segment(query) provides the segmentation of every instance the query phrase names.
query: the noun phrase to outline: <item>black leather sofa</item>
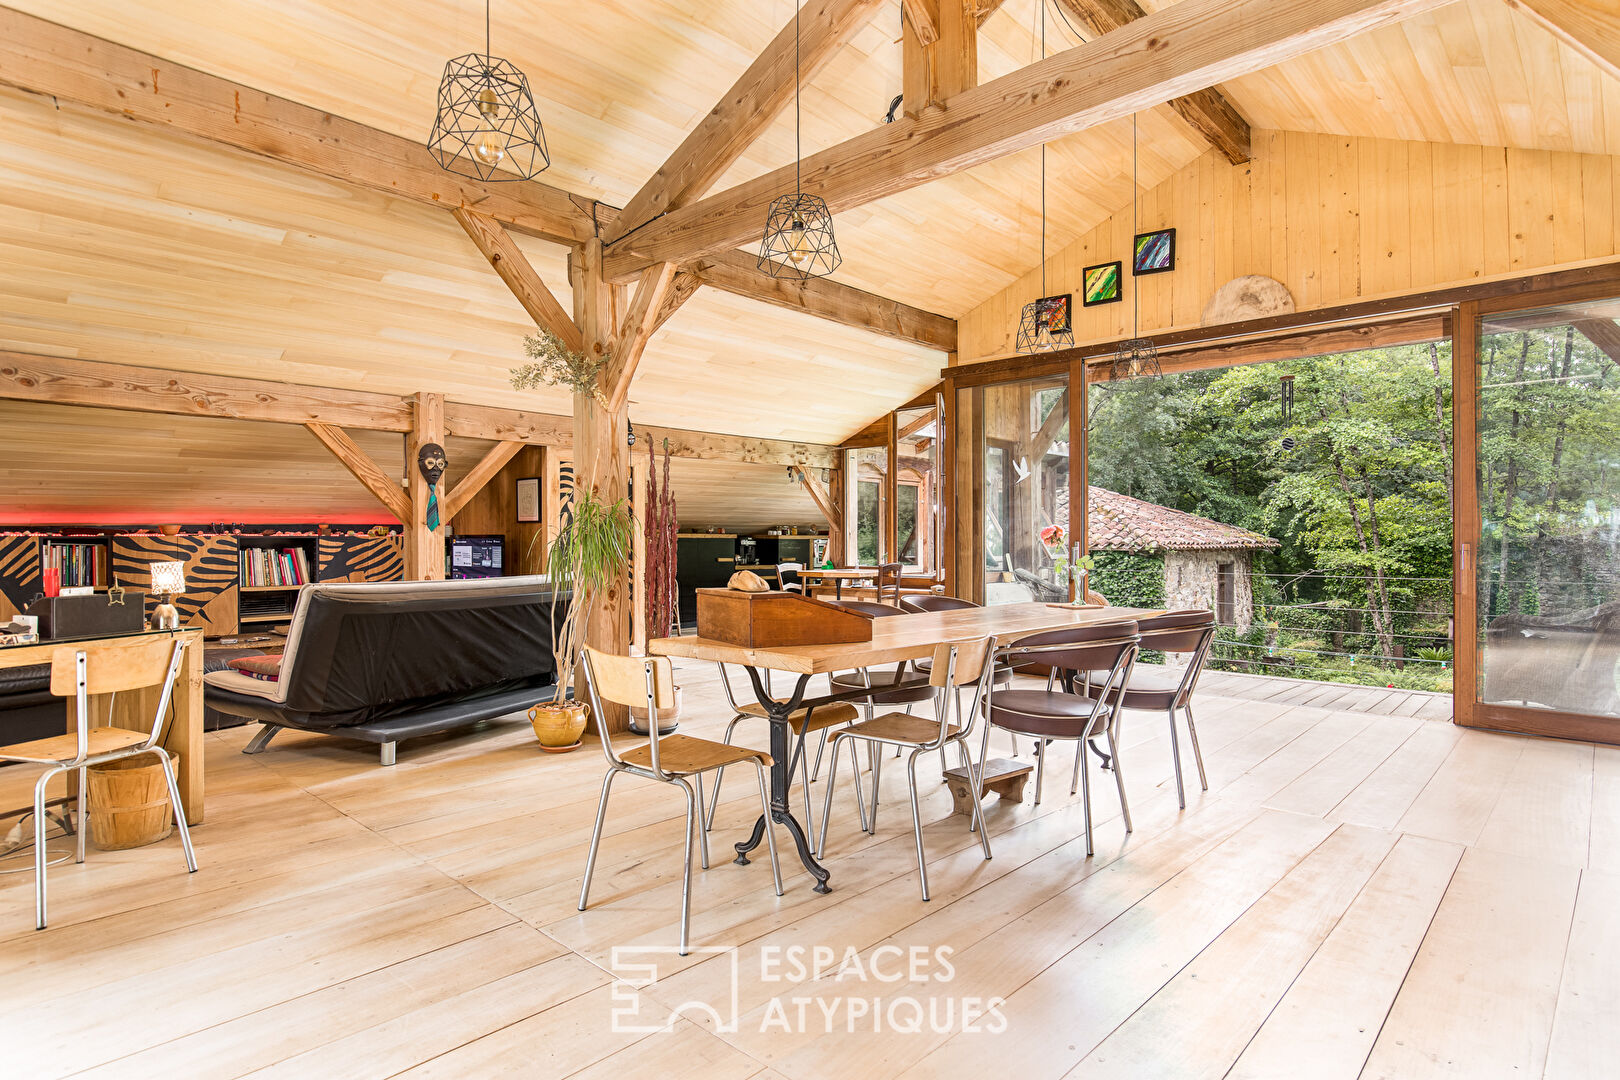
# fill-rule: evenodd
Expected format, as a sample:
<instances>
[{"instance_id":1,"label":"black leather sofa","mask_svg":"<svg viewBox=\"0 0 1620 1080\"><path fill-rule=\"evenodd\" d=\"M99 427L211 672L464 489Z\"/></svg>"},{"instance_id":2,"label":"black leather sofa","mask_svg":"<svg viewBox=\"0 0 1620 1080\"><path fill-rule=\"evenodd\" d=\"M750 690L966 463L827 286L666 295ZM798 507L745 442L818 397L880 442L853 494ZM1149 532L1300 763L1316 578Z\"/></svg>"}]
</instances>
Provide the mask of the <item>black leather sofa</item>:
<instances>
[{"instance_id":1,"label":"black leather sofa","mask_svg":"<svg viewBox=\"0 0 1620 1080\"><path fill-rule=\"evenodd\" d=\"M380 743L382 764L393 765L398 741L468 727L550 699L556 679L550 643L551 594L543 576L436 582L314 584L301 590L289 629L278 681L265 681L231 670L205 674L205 697L209 707L266 725L243 751L257 754L284 727Z\"/></svg>"}]
</instances>

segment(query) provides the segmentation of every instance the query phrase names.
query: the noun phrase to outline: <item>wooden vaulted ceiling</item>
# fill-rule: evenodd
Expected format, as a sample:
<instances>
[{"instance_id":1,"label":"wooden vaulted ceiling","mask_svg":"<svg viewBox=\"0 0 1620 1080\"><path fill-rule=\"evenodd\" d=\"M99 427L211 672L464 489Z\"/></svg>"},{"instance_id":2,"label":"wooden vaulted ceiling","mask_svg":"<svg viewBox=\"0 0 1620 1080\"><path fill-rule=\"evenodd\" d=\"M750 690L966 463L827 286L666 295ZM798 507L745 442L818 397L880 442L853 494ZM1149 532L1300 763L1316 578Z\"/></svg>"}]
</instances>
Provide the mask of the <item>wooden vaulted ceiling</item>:
<instances>
[{"instance_id":1,"label":"wooden vaulted ceiling","mask_svg":"<svg viewBox=\"0 0 1620 1080\"><path fill-rule=\"evenodd\" d=\"M448 215L182 136L7 89L0 92L0 345L20 350L401 392L437 388L458 399L567 412L562 394L513 394L504 379L529 320ZM1253 127L1611 153L1620 151L1620 84L1504 0L1464 0L1223 83L1219 89ZM796 0L648 0L582 5L576 0L500 0L494 4L494 49L530 74L555 162L543 179L580 196L623 206L791 18ZM6 0L12 7L409 138L424 137L444 59L482 45L481 5L472 0L375 0L291 4L278 0ZM702 288L652 341L632 391L634 421L833 442L932 382L943 356L925 349ZM839 214L840 281L944 315L961 316L1040 260L1040 152L1031 149ZM1167 106L1119 121L1054 141L1048 149L1048 250L1057 250L1132 201L1132 171L1149 188L1197 158L1209 143ZM803 141L807 153L873 129L902 85L901 0L882 0L803 89ZM981 83L1037 60L1038 0L985 0L978 55ZM719 191L792 161L795 129L786 109L715 185ZM1046 51L1055 53L1095 34L1082 16L1098 0L1050 0ZM567 305L563 249L526 237L519 246Z\"/></svg>"}]
</instances>

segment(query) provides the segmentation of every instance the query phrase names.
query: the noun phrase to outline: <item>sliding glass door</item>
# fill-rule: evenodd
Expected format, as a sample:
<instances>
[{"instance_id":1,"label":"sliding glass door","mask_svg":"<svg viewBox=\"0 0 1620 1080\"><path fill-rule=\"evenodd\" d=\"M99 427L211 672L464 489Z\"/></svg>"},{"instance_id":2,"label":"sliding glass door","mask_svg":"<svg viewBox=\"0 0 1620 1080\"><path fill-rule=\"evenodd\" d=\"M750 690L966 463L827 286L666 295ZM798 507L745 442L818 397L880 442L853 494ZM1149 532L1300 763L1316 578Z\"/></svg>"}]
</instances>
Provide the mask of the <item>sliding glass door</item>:
<instances>
[{"instance_id":1,"label":"sliding glass door","mask_svg":"<svg viewBox=\"0 0 1620 1080\"><path fill-rule=\"evenodd\" d=\"M1069 572L1071 461L1069 433L1069 378L1064 375L988 385L976 391L974 428L977 438L982 505L978 507L981 543L982 600L989 604L1031 601L1066 601L1070 595Z\"/></svg>"},{"instance_id":2,"label":"sliding glass door","mask_svg":"<svg viewBox=\"0 0 1620 1080\"><path fill-rule=\"evenodd\" d=\"M1579 301L1526 311L1462 311L1472 343L1474 498L1459 522L1458 593L1470 609L1460 639L1473 645L1469 685L1458 684L1459 719L1475 725L1549 735L1620 741L1620 368L1620 301Z\"/></svg>"}]
</instances>

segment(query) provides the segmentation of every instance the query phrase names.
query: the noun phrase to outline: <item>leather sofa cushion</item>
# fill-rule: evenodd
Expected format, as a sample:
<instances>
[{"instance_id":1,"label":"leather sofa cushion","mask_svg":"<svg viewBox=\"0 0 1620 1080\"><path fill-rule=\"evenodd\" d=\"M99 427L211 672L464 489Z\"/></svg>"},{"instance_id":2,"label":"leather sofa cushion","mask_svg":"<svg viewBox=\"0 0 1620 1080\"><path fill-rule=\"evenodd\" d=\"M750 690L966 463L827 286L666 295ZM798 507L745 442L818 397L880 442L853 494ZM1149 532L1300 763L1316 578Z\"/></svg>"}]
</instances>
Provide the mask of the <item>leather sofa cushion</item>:
<instances>
[{"instance_id":1,"label":"leather sofa cushion","mask_svg":"<svg viewBox=\"0 0 1620 1080\"><path fill-rule=\"evenodd\" d=\"M278 701L279 682L255 678L235 670L227 669L205 673L203 677L205 686L272 701Z\"/></svg>"},{"instance_id":2,"label":"leather sofa cushion","mask_svg":"<svg viewBox=\"0 0 1620 1080\"><path fill-rule=\"evenodd\" d=\"M1078 739L1087 733L1087 725L1097 704L1094 699L1060 691L1030 690L1013 690L993 693L991 697L990 720L996 726L1026 734ZM1098 725L1104 724L1109 710L1105 705L1098 716Z\"/></svg>"}]
</instances>

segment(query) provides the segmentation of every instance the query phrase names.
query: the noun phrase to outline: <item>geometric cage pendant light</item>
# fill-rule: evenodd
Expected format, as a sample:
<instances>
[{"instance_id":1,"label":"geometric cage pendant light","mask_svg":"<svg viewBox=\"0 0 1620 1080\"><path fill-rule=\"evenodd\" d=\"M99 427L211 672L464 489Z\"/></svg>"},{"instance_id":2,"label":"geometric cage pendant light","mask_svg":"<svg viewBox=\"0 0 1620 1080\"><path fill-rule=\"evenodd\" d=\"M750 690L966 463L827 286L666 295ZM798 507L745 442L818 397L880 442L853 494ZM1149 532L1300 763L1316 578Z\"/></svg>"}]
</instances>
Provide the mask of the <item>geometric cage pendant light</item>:
<instances>
[{"instance_id":1,"label":"geometric cage pendant light","mask_svg":"<svg viewBox=\"0 0 1620 1080\"><path fill-rule=\"evenodd\" d=\"M1044 141L1041 146L1041 297L1026 304L1022 310L1015 345L1016 352L1025 354L1047 352L1071 347L1075 344L1072 323L1072 294L1047 296L1046 255L1047 212L1046 203L1046 162L1047 148ZM1046 57L1045 22L1045 1L1041 0L1039 7L1041 59Z\"/></svg>"},{"instance_id":2,"label":"geometric cage pendant light","mask_svg":"<svg viewBox=\"0 0 1620 1080\"><path fill-rule=\"evenodd\" d=\"M473 53L448 60L438 91L438 107L427 147L444 170L487 182L529 179L548 168L550 161L543 130L526 77L513 63L490 54L489 4L486 0L486 53Z\"/></svg>"},{"instance_id":3,"label":"geometric cage pendant light","mask_svg":"<svg viewBox=\"0 0 1620 1080\"><path fill-rule=\"evenodd\" d=\"M757 261L758 268L775 278L804 280L831 274L842 261L833 233L832 217L824 198L803 192L800 174L800 138L801 130L800 83L799 4L795 1L795 188L794 193L777 197L771 204Z\"/></svg>"},{"instance_id":4,"label":"geometric cage pendant light","mask_svg":"<svg viewBox=\"0 0 1620 1080\"><path fill-rule=\"evenodd\" d=\"M1132 275L1133 337L1120 343L1110 365L1110 380L1121 380L1160 377L1162 373L1155 343L1150 339L1141 337L1139 329L1140 304L1137 278ZM1133 112L1133 238L1137 231L1137 193L1139 189L1137 161L1137 119ZM1134 270L1135 249L1133 241L1132 257Z\"/></svg>"}]
</instances>

